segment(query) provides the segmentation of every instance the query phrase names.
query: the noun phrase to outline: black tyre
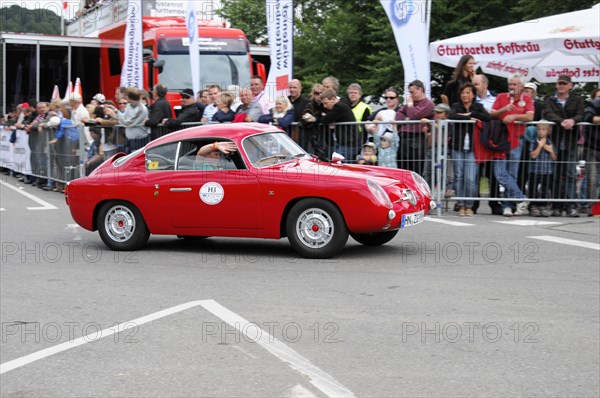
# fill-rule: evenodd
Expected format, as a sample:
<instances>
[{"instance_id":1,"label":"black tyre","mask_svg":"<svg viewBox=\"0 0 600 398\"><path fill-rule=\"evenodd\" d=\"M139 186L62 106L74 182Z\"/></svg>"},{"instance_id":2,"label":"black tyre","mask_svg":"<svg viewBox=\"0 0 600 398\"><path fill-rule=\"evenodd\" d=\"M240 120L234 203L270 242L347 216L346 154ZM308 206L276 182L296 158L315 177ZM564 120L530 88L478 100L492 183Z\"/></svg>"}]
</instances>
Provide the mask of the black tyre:
<instances>
[{"instance_id":1,"label":"black tyre","mask_svg":"<svg viewBox=\"0 0 600 398\"><path fill-rule=\"evenodd\" d=\"M133 204L127 202L115 201L104 203L98 212L97 221L97 225L101 239L110 249L118 251L131 251L139 249L144 246L149 237L150 233L140 212Z\"/></svg>"},{"instance_id":2,"label":"black tyre","mask_svg":"<svg viewBox=\"0 0 600 398\"><path fill-rule=\"evenodd\" d=\"M344 247L347 241L349 234L343 217L337 207L330 202L322 199L304 199L293 206L288 215L286 222L286 230L289 242L294 249L302 256L308 258L329 258L339 253Z\"/></svg>"},{"instance_id":3,"label":"black tyre","mask_svg":"<svg viewBox=\"0 0 600 398\"><path fill-rule=\"evenodd\" d=\"M379 246L384 244L388 242L394 238L397 234L399 230L394 230L392 231L388 231L375 233L361 234L357 234L351 233L352 238L358 242L366 246Z\"/></svg>"}]
</instances>

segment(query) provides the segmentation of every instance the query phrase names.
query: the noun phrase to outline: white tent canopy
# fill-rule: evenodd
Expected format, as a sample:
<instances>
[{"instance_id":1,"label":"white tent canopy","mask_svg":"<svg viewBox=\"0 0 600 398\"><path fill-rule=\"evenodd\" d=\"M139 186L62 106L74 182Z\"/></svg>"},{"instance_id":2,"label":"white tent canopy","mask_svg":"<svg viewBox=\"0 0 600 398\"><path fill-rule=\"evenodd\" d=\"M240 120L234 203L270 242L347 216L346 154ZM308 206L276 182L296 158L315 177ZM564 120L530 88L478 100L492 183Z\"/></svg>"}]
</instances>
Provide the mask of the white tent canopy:
<instances>
[{"instance_id":1,"label":"white tent canopy","mask_svg":"<svg viewBox=\"0 0 600 398\"><path fill-rule=\"evenodd\" d=\"M541 82L555 82L559 74L569 74L575 82L600 82L600 3L589 9L556 15L468 34L430 43L430 53L431 61L448 66L455 67L462 56L468 54L473 56L484 73L494 75L507 77L516 72L521 73L528 80L533 78Z\"/></svg>"}]
</instances>

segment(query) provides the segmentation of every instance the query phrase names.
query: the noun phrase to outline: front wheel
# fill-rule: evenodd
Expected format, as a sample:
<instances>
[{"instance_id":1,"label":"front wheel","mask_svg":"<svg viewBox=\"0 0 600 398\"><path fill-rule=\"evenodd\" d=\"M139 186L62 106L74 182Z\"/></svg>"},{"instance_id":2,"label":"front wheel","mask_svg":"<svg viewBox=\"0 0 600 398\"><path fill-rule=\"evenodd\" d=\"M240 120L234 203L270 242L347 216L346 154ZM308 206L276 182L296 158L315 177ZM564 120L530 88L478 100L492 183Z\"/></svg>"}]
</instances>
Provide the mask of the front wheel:
<instances>
[{"instance_id":1,"label":"front wheel","mask_svg":"<svg viewBox=\"0 0 600 398\"><path fill-rule=\"evenodd\" d=\"M115 201L104 203L98 213L97 220L97 224L100 236L103 241L110 249L118 251L131 251L139 249L144 246L149 237L150 233L140 212L133 204L127 202Z\"/></svg>"},{"instance_id":2,"label":"front wheel","mask_svg":"<svg viewBox=\"0 0 600 398\"><path fill-rule=\"evenodd\" d=\"M286 222L286 232L291 245L302 256L308 258L329 258L337 254L342 250L346 243L349 235L345 222L341 213L335 205L328 201L321 199L304 199L294 205L288 215Z\"/></svg>"},{"instance_id":3,"label":"front wheel","mask_svg":"<svg viewBox=\"0 0 600 398\"><path fill-rule=\"evenodd\" d=\"M351 235L353 239L362 244L366 246L379 246L384 244L388 242L394 238L397 234L399 230L394 230L392 231L388 231L375 233L359 234L352 233Z\"/></svg>"}]
</instances>

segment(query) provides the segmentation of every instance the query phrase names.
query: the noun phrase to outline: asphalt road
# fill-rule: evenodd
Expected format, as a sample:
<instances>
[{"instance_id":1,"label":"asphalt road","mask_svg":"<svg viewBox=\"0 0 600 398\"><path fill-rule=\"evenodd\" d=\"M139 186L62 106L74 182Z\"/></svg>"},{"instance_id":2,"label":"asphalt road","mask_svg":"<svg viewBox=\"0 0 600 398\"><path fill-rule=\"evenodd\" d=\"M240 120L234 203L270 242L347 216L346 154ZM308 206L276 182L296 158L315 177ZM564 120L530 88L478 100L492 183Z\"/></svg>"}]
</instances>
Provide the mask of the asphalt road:
<instances>
[{"instance_id":1,"label":"asphalt road","mask_svg":"<svg viewBox=\"0 0 600 398\"><path fill-rule=\"evenodd\" d=\"M212 238L201 241L184 241L172 237L152 236L144 250L128 253L109 252L96 234L74 226L62 195L18 184L15 178L4 176L0 188L1 245L0 286L2 338L0 345L0 396L5 397L334 397L560 396L591 397L599 396L600 228L599 218L505 218L483 214L467 219L452 216L429 217L423 224L401 231L393 241L379 248L364 247L350 239L344 253L332 260L299 259L286 241Z\"/></svg>"}]
</instances>

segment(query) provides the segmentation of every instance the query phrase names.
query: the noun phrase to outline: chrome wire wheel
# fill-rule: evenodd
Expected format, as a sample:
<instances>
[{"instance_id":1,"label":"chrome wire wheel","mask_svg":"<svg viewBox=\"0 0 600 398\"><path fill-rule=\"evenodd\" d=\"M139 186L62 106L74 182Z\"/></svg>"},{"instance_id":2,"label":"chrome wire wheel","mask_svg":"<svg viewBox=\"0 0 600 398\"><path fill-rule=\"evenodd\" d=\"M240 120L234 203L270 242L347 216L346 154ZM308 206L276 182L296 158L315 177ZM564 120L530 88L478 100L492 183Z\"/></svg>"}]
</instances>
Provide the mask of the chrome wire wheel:
<instances>
[{"instance_id":1,"label":"chrome wire wheel","mask_svg":"<svg viewBox=\"0 0 600 398\"><path fill-rule=\"evenodd\" d=\"M147 241L150 235L148 228L142 215L136 206L129 202L113 200L103 203L99 209L96 218L96 224L102 241L112 250L127 251L137 250L143 247Z\"/></svg>"},{"instance_id":2,"label":"chrome wire wheel","mask_svg":"<svg viewBox=\"0 0 600 398\"><path fill-rule=\"evenodd\" d=\"M110 238L116 242L126 242L131 239L135 232L136 226L136 218L132 211L127 206L117 205L109 209L104 219L105 230Z\"/></svg>"},{"instance_id":3,"label":"chrome wire wheel","mask_svg":"<svg viewBox=\"0 0 600 398\"><path fill-rule=\"evenodd\" d=\"M329 214L322 209L316 208L309 208L300 214L297 220L296 229L297 236L300 242L311 249L319 249L327 246L334 235L335 231L335 226L333 220Z\"/></svg>"},{"instance_id":4,"label":"chrome wire wheel","mask_svg":"<svg viewBox=\"0 0 600 398\"><path fill-rule=\"evenodd\" d=\"M293 248L302 256L308 258L330 258L340 252L346 244L349 234L345 221L338 207L331 201L319 198L305 198L294 204L287 215L286 226L286 234Z\"/></svg>"}]
</instances>

